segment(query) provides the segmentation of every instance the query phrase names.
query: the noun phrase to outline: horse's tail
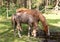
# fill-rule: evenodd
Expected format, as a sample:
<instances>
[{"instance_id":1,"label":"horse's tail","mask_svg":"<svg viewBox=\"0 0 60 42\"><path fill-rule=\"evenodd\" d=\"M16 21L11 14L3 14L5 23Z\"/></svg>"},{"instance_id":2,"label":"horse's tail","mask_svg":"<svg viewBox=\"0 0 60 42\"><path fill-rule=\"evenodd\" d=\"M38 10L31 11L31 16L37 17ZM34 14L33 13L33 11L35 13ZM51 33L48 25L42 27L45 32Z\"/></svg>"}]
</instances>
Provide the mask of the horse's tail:
<instances>
[{"instance_id":1,"label":"horse's tail","mask_svg":"<svg viewBox=\"0 0 60 42\"><path fill-rule=\"evenodd\" d=\"M16 26L15 15L12 15L11 20L12 26L15 30L16 28Z\"/></svg>"},{"instance_id":2,"label":"horse's tail","mask_svg":"<svg viewBox=\"0 0 60 42\"><path fill-rule=\"evenodd\" d=\"M16 24L17 26L15 19L15 15L16 14L12 15L11 19L12 27L14 30L14 36L16 36Z\"/></svg>"}]
</instances>

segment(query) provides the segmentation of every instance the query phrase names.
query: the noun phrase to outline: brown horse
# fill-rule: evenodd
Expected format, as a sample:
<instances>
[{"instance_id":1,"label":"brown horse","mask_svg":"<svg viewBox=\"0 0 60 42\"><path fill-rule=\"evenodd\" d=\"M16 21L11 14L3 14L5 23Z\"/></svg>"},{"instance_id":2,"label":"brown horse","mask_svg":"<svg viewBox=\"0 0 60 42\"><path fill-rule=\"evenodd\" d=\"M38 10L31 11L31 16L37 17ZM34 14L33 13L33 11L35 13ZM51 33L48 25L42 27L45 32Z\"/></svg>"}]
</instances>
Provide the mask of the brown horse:
<instances>
[{"instance_id":1,"label":"brown horse","mask_svg":"<svg viewBox=\"0 0 60 42\"><path fill-rule=\"evenodd\" d=\"M48 35L51 34L47 31L49 31L48 26L48 25L45 18L42 14L42 13L36 10L24 8L20 8L15 11L17 12L23 13L26 12L28 14L32 15L36 20L37 22L41 21L42 24L45 32L47 36Z\"/></svg>"},{"instance_id":2,"label":"brown horse","mask_svg":"<svg viewBox=\"0 0 60 42\"><path fill-rule=\"evenodd\" d=\"M17 13L11 16L13 17L11 18L14 30L14 32L17 30L15 30L17 26L17 28L19 37L21 37L20 31L22 31L21 24L24 23L29 25L28 32L28 36L30 36L31 30L33 26L33 32L32 33L35 38L36 36L36 32L38 28L37 23L34 17L31 15L24 13L18 13L20 12ZM13 34L15 35L17 34Z\"/></svg>"}]
</instances>

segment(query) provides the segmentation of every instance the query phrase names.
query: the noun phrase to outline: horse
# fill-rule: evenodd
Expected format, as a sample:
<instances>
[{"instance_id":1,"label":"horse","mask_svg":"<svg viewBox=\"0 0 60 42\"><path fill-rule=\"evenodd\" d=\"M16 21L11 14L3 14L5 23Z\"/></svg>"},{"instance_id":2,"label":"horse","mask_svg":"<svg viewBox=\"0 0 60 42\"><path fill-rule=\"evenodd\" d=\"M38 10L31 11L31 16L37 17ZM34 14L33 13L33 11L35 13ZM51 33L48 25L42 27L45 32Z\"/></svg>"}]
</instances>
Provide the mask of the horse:
<instances>
[{"instance_id":1,"label":"horse","mask_svg":"<svg viewBox=\"0 0 60 42\"><path fill-rule=\"evenodd\" d=\"M18 12L22 13L26 12L28 14L32 15L35 19L37 22L37 24L40 20L43 26L43 29L46 35L49 36L50 35L49 31L49 27L47 23L46 19L42 14L42 13L37 10L24 8L19 8L15 11Z\"/></svg>"},{"instance_id":2,"label":"horse","mask_svg":"<svg viewBox=\"0 0 60 42\"><path fill-rule=\"evenodd\" d=\"M30 35L32 30L32 34L34 37L36 37L36 32L38 28L37 22L36 22L35 18L31 15L25 13L21 13L19 12L13 15L12 15L11 20L12 21L12 24L14 29L14 32L16 32L16 26L18 31L18 35L19 35L19 37L21 37L21 33L20 33L22 31L21 25L22 23L28 24L29 28L28 28L28 38ZM16 33L13 34L16 35ZM32 29L33 29L33 32ZM33 28L32 28L33 27Z\"/></svg>"}]
</instances>

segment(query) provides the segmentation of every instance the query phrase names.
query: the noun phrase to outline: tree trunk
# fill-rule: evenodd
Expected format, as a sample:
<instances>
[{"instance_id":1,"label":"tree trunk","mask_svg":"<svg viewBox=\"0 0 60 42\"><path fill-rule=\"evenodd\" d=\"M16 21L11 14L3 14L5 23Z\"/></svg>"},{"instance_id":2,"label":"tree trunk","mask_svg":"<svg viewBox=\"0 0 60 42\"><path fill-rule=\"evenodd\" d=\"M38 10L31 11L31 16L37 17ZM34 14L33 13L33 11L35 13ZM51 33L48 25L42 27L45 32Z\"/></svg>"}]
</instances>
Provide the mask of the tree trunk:
<instances>
[{"instance_id":1,"label":"tree trunk","mask_svg":"<svg viewBox=\"0 0 60 42\"><path fill-rule=\"evenodd\" d=\"M7 2L7 7L9 10L10 0L6 0Z\"/></svg>"},{"instance_id":2,"label":"tree trunk","mask_svg":"<svg viewBox=\"0 0 60 42\"><path fill-rule=\"evenodd\" d=\"M21 7L23 5L21 3L23 2L21 0L17 0L17 4L16 2L17 6Z\"/></svg>"},{"instance_id":3,"label":"tree trunk","mask_svg":"<svg viewBox=\"0 0 60 42\"><path fill-rule=\"evenodd\" d=\"M45 8L45 13L47 11L48 5L48 0L45 0L45 5L46 3Z\"/></svg>"},{"instance_id":4,"label":"tree trunk","mask_svg":"<svg viewBox=\"0 0 60 42\"><path fill-rule=\"evenodd\" d=\"M51 2L50 1L50 0L49 1L49 6Z\"/></svg>"},{"instance_id":5,"label":"tree trunk","mask_svg":"<svg viewBox=\"0 0 60 42\"><path fill-rule=\"evenodd\" d=\"M24 0L24 7L27 8L27 0Z\"/></svg>"},{"instance_id":6,"label":"tree trunk","mask_svg":"<svg viewBox=\"0 0 60 42\"><path fill-rule=\"evenodd\" d=\"M13 0L13 3L16 4L17 0Z\"/></svg>"},{"instance_id":7,"label":"tree trunk","mask_svg":"<svg viewBox=\"0 0 60 42\"><path fill-rule=\"evenodd\" d=\"M10 0L6 0L7 2L6 10L7 8L6 12L7 10L7 20L8 18L8 9L9 11Z\"/></svg>"},{"instance_id":8,"label":"tree trunk","mask_svg":"<svg viewBox=\"0 0 60 42\"><path fill-rule=\"evenodd\" d=\"M31 9L31 0L29 0L29 9Z\"/></svg>"},{"instance_id":9,"label":"tree trunk","mask_svg":"<svg viewBox=\"0 0 60 42\"><path fill-rule=\"evenodd\" d=\"M57 2L56 3L55 10L58 11L58 5L59 1L57 0L56 0Z\"/></svg>"},{"instance_id":10,"label":"tree trunk","mask_svg":"<svg viewBox=\"0 0 60 42\"><path fill-rule=\"evenodd\" d=\"M37 0L37 10L39 10L39 6L43 3L43 0Z\"/></svg>"},{"instance_id":11,"label":"tree trunk","mask_svg":"<svg viewBox=\"0 0 60 42\"><path fill-rule=\"evenodd\" d=\"M29 0L27 0L27 8L29 8Z\"/></svg>"},{"instance_id":12,"label":"tree trunk","mask_svg":"<svg viewBox=\"0 0 60 42\"><path fill-rule=\"evenodd\" d=\"M7 15L7 20L8 18L8 8L6 8L7 10L6 9Z\"/></svg>"},{"instance_id":13,"label":"tree trunk","mask_svg":"<svg viewBox=\"0 0 60 42\"><path fill-rule=\"evenodd\" d=\"M0 0L0 5L3 5L3 0Z\"/></svg>"}]
</instances>

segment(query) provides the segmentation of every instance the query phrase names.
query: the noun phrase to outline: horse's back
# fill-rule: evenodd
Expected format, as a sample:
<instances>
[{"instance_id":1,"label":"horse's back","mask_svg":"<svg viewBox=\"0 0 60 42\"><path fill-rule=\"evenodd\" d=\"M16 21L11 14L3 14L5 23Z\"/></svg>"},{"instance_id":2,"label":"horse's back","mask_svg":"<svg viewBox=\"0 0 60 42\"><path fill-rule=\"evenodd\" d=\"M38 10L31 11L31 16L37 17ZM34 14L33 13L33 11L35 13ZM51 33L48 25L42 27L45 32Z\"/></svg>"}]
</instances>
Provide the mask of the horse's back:
<instances>
[{"instance_id":1,"label":"horse's back","mask_svg":"<svg viewBox=\"0 0 60 42\"><path fill-rule=\"evenodd\" d=\"M26 14L21 13L18 18L20 22L24 23L33 22L34 20L33 16L29 15L25 13Z\"/></svg>"},{"instance_id":2,"label":"horse's back","mask_svg":"<svg viewBox=\"0 0 60 42\"><path fill-rule=\"evenodd\" d=\"M27 14L32 15L38 22L39 18L39 15L42 14L38 11L34 9L30 9L24 8L20 8L15 11L22 13L26 12Z\"/></svg>"}]
</instances>

